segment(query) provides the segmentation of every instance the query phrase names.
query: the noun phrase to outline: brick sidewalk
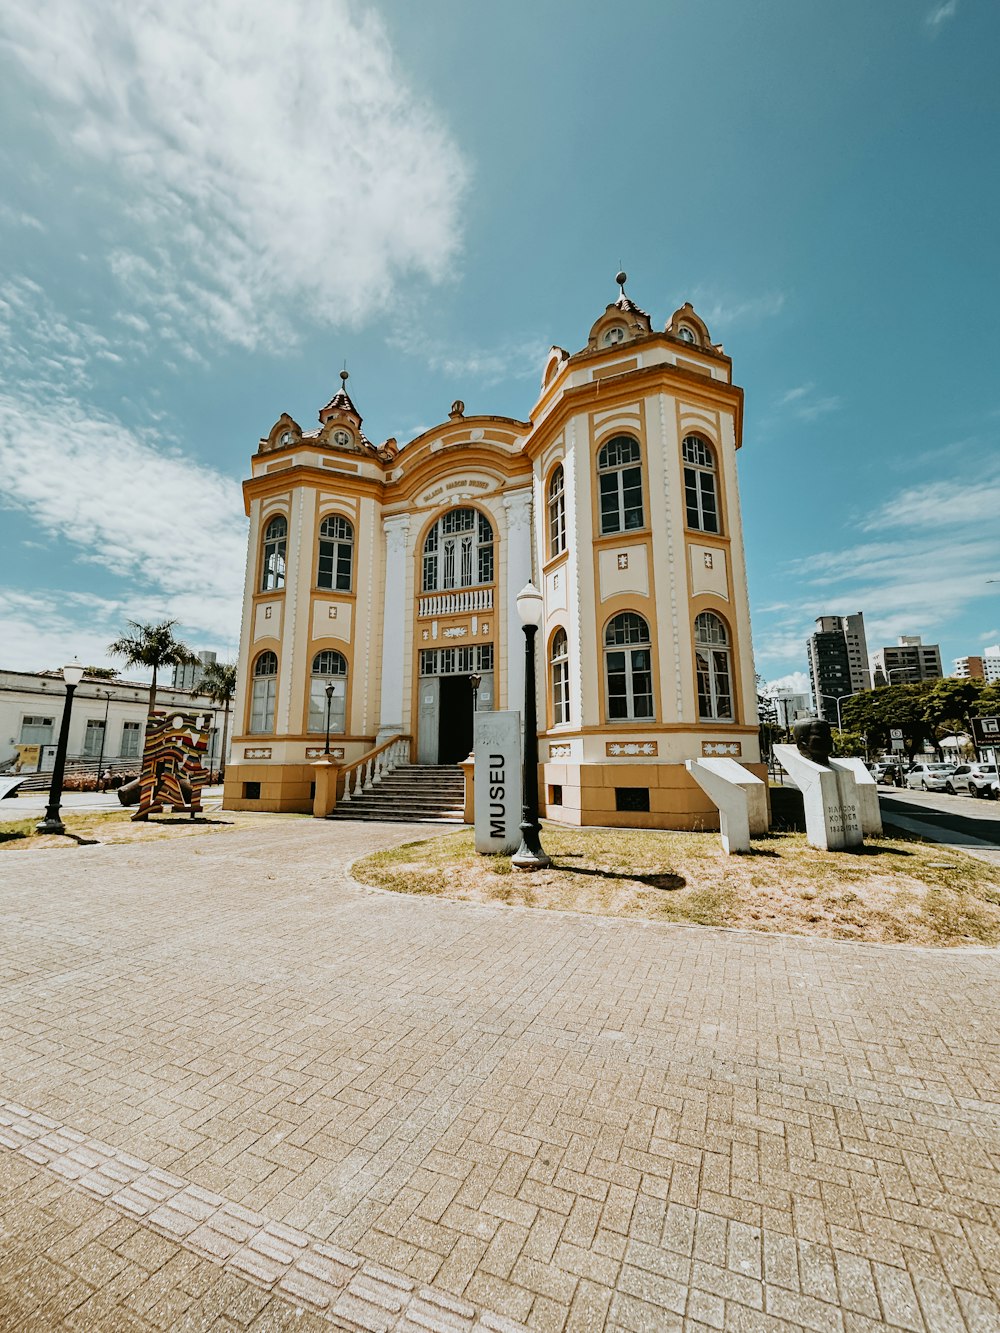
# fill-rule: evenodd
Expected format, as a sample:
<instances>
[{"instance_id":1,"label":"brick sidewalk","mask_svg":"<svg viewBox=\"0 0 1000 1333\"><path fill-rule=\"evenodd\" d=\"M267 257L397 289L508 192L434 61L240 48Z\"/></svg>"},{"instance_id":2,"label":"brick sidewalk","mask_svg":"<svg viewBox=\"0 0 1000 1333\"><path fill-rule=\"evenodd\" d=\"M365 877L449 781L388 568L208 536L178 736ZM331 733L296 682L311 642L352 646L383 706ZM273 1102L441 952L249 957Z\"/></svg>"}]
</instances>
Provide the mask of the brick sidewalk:
<instances>
[{"instance_id":1,"label":"brick sidewalk","mask_svg":"<svg viewBox=\"0 0 1000 1333\"><path fill-rule=\"evenodd\" d=\"M998 955L848 945L474 906L367 891L351 885L342 868L354 856L407 835L408 829L303 821L170 843L0 855L0 1225L0 1329L351 1328L499 1328L506 1317L535 1329L1000 1329ZM257 1217L240 1250L216 1254L174 1218L172 1234L161 1223L203 1196L224 1217ZM116 1167L162 1175L172 1195L129 1216ZM298 1278L300 1253L324 1259L324 1245L347 1265L319 1296ZM280 1272L238 1259L286 1244ZM370 1305L349 1305L352 1281Z\"/></svg>"}]
</instances>

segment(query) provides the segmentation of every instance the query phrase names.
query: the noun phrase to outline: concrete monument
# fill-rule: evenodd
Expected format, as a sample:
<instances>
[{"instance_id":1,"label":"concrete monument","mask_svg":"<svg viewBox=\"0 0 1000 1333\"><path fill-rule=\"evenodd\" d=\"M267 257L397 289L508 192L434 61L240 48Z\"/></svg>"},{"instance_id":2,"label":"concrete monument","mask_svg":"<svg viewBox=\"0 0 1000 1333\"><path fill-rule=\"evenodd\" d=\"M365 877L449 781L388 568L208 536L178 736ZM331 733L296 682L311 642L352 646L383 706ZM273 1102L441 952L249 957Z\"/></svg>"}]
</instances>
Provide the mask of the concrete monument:
<instances>
[{"instance_id":1,"label":"concrete monument","mask_svg":"<svg viewBox=\"0 0 1000 1333\"><path fill-rule=\"evenodd\" d=\"M734 760L723 758L704 758L686 761L686 769L719 809L721 838L724 851L728 854L750 851L751 836L767 833L768 823L766 790L763 781Z\"/></svg>"},{"instance_id":2,"label":"concrete monument","mask_svg":"<svg viewBox=\"0 0 1000 1333\"><path fill-rule=\"evenodd\" d=\"M830 725L823 719L803 719L792 727L795 745L782 744L773 746L774 756L796 784L803 794L807 839L811 845L826 850L838 850L861 845L864 833L858 787L852 770L840 761L830 761L833 743Z\"/></svg>"}]
</instances>

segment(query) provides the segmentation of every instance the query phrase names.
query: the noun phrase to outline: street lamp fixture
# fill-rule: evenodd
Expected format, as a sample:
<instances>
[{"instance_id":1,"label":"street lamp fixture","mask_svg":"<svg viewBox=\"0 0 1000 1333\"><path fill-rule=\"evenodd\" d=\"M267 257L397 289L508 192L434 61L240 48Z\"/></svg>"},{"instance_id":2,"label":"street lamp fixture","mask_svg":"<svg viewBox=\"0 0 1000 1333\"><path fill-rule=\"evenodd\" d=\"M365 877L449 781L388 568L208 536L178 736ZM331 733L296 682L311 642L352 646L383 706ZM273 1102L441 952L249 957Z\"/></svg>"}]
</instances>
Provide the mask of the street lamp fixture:
<instances>
[{"instance_id":1,"label":"street lamp fixture","mask_svg":"<svg viewBox=\"0 0 1000 1333\"><path fill-rule=\"evenodd\" d=\"M36 827L37 833L65 834L65 827L60 817L60 807L68 742L73 696L76 689L83 677L84 669L75 658L73 663L64 666L62 673L66 686L66 701L64 706L45 817Z\"/></svg>"},{"instance_id":2,"label":"street lamp fixture","mask_svg":"<svg viewBox=\"0 0 1000 1333\"><path fill-rule=\"evenodd\" d=\"M110 690L99 690L98 694L104 694L106 698L106 706L102 729L100 753L97 769L97 773L98 789L102 789L101 786L103 778L103 764L106 742L106 737L110 703L112 695Z\"/></svg>"},{"instance_id":3,"label":"street lamp fixture","mask_svg":"<svg viewBox=\"0 0 1000 1333\"><path fill-rule=\"evenodd\" d=\"M540 826L538 812L538 763L535 658L535 639L542 617L544 604L542 594L529 582L516 597L516 606L525 636L523 796L521 831L521 843L510 863L519 870L534 870L547 867L552 863L540 844Z\"/></svg>"},{"instance_id":4,"label":"street lamp fixture","mask_svg":"<svg viewBox=\"0 0 1000 1333\"><path fill-rule=\"evenodd\" d=\"M482 678L481 674L473 673L468 678L471 686L473 706L472 710L474 714L478 711L478 694L480 687Z\"/></svg>"},{"instance_id":5,"label":"street lamp fixture","mask_svg":"<svg viewBox=\"0 0 1000 1333\"><path fill-rule=\"evenodd\" d=\"M843 727L841 715L841 704L842 700L854 697L854 692L850 692L840 696L831 696L827 694L821 694L819 698L835 701L836 705L838 730L843 731Z\"/></svg>"},{"instance_id":6,"label":"street lamp fixture","mask_svg":"<svg viewBox=\"0 0 1000 1333\"><path fill-rule=\"evenodd\" d=\"M326 711L325 742L324 755L329 756L331 752L330 745L331 710L335 687L333 681L328 681L325 687L326 701Z\"/></svg>"}]
</instances>

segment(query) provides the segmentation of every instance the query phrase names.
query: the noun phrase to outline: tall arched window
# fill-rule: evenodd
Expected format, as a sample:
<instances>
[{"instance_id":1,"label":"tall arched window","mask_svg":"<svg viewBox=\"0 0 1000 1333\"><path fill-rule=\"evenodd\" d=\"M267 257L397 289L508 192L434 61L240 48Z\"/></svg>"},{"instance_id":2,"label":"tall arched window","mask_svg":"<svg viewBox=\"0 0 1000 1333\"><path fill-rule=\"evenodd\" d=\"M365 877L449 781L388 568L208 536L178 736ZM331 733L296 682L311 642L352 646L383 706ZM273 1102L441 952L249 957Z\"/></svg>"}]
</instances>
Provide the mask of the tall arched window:
<instances>
[{"instance_id":1,"label":"tall arched window","mask_svg":"<svg viewBox=\"0 0 1000 1333\"><path fill-rule=\"evenodd\" d=\"M330 515L321 522L319 532L317 580L317 588L350 591L352 587L354 531L352 524L347 518L337 515Z\"/></svg>"},{"instance_id":2,"label":"tall arched window","mask_svg":"<svg viewBox=\"0 0 1000 1333\"><path fill-rule=\"evenodd\" d=\"M553 471L549 482L547 503L549 532L549 558L560 555L566 548L565 487L564 467L560 462Z\"/></svg>"},{"instance_id":3,"label":"tall arched window","mask_svg":"<svg viewBox=\"0 0 1000 1333\"><path fill-rule=\"evenodd\" d=\"M716 465L714 453L708 444L697 436L690 435L684 438L682 446L687 526L714 534L720 532L716 483Z\"/></svg>"},{"instance_id":4,"label":"tall arched window","mask_svg":"<svg viewBox=\"0 0 1000 1333\"><path fill-rule=\"evenodd\" d=\"M492 527L485 515L470 507L461 507L445 512L432 527L424 543L422 590L426 592L443 591L493 582L494 571L494 536Z\"/></svg>"},{"instance_id":5,"label":"tall arched window","mask_svg":"<svg viewBox=\"0 0 1000 1333\"><path fill-rule=\"evenodd\" d=\"M344 734L346 730L346 691L348 668L346 658L339 651L325 650L314 655L311 672L307 731L325 733L327 712L327 684L333 684L333 692L330 701L330 734Z\"/></svg>"},{"instance_id":6,"label":"tall arched window","mask_svg":"<svg viewBox=\"0 0 1000 1333\"><path fill-rule=\"evenodd\" d=\"M263 651L254 662L251 698L251 709L249 729L250 734L273 733L274 725L275 699L278 668L278 660L274 651Z\"/></svg>"},{"instance_id":7,"label":"tall arched window","mask_svg":"<svg viewBox=\"0 0 1000 1333\"><path fill-rule=\"evenodd\" d=\"M644 523L640 447L637 441L627 436L618 436L603 445L598 456L601 531L602 535L642 528Z\"/></svg>"},{"instance_id":8,"label":"tall arched window","mask_svg":"<svg viewBox=\"0 0 1000 1333\"><path fill-rule=\"evenodd\" d=\"M605 676L608 720L649 719L654 717L652 682L651 643L648 625L637 613L625 612L614 617L609 623L605 632Z\"/></svg>"},{"instance_id":9,"label":"tall arched window","mask_svg":"<svg viewBox=\"0 0 1000 1333\"><path fill-rule=\"evenodd\" d=\"M699 719L733 721L731 654L727 627L719 617L710 612L702 612L696 617L694 629Z\"/></svg>"},{"instance_id":10,"label":"tall arched window","mask_svg":"<svg viewBox=\"0 0 1000 1333\"><path fill-rule=\"evenodd\" d=\"M569 695L568 644L566 631L560 627L555 633L552 639L550 653L550 669L553 722L556 725L570 721Z\"/></svg>"},{"instance_id":11,"label":"tall arched window","mask_svg":"<svg viewBox=\"0 0 1000 1333\"><path fill-rule=\"evenodd\" d=\"M282 588L285 582L286 552L288 525L285 517L279 514L269 522L264 535L261 588L264 592Z\"/></svg>"}]
</instances>

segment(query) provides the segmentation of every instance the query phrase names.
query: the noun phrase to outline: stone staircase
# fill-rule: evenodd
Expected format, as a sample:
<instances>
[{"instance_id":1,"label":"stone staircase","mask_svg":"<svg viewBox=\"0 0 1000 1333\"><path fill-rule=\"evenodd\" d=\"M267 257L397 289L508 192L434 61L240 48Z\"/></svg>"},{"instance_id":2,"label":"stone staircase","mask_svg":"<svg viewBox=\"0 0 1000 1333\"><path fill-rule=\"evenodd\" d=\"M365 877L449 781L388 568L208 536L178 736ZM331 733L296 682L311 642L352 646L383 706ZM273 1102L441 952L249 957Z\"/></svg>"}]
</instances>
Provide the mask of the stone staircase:
<instances>
[{"instance_id":1,"label":"stone staircase","mask_svg":"<svg viewBox=\"0 0 1000 1333\"><path fill-rule=\"evenodd\" d=\"M434 822L463 824L465 791L463 770L455 765L404 765L385 775L377 785L346 803L341 799L334 810L325 818L391 822Z\"/></svg>"}]
</instances>

